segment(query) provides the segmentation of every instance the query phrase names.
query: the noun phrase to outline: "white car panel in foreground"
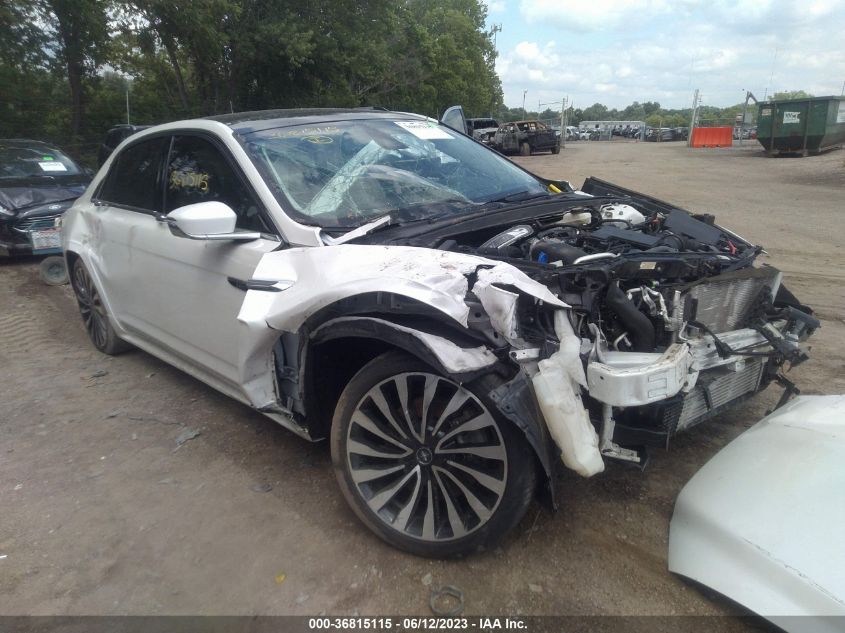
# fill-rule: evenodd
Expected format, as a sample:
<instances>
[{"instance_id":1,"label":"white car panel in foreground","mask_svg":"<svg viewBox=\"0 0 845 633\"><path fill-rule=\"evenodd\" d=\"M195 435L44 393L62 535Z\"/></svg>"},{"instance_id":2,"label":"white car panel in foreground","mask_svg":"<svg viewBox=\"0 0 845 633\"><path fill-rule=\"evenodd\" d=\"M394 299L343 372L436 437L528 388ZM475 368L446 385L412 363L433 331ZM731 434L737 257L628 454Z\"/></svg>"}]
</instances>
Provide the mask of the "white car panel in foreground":
<instances>
[{"instance_id":1,"label":"white car panel in foreground","mask_svg":"<svg viewBox=\"0 0 845 633\"><path fill-rule=\"evenodd\" d=\"M708 586L789 631L842 631L845 624L845 547L842 542L845 525L845 396L801 396L769 415L723 449L692 478L679 495L671 523L669 545L669 570Z\"/></svg>"}]
</instances>

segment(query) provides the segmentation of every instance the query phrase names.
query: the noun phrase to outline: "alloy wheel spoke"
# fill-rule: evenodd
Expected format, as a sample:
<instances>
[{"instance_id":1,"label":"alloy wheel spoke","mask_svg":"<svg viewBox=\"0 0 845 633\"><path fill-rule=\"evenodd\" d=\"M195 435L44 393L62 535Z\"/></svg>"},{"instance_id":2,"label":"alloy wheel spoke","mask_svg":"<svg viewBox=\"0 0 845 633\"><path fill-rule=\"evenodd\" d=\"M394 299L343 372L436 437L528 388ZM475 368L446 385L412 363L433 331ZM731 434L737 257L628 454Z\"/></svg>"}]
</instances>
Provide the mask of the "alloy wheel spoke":
<instances>
[{"instance_id":1,"label":"alloy wheel spoke","mask_svg":"<svg viewBox=\"0 0 845 633\"><path fill-rule=\"evenodd\" d=\"M434 540L435 536L434 525L434 504L431 477L426 483L427 491L427 507L423 519L422 538L428 540Z\"/></svg>"},{"instance_id":2,"label":"alloy wheel spoke","mask_svg":"<svg viewBox=\"0 0 845 633\"><path fill-rule=\"evenodd\" d=\"M462 389L459 389L452 397L445 409L443 411L433 429L432 433L433 437L437 432L445 420L460 409L470 398L470 394Z\"/></svg>"},{"instance_id":3,"label":"alloy wheel spoke","mask_svg":"<svg viewBox=\"0 0 845 633\"><path fill-rule=\"evenodd\" d=\"M468 420L460 424L438 440L435 451L439 450L442 445L450 439L464 432L469 432L482 429L493 425L494 423L492 419L488 413L484 413Z\"/></svg>"},{"instance_id":4,"label":"alloy wheel spoke","mask_svg":"<svg viewBox=\"0 0 845 633\"><path fill-rule=\"evenodd\" d=\"M419 466L416 466L397 482L380 491L367 501L368 505L376 512L382 509L409 480L414 476L419 477Z\"/></svg>"},{"instance_id":5,"label":"alloy wheel spoke","mask_svg":"<svg viewBox=\"0 0 845 633\"><path fill-rule=\"evenodd\" d=\"M394 525L404 531L407 529L412 513L417 506L420 497L421 483L422 478L418 472L416 477L413 491L407 503L399 512L394 520Z\"/></svg>"},{"instance_id":6,"label":"alloy wheel spoke","mask_svg":"<svg viewBox=\"0 0 845 633\"><path fill-rule=\"evenodd\" d=\"M402 439L408 439L407 435L402 429L391 413L390 408L379 386L370 392L370 398L384 417Z\"/></svg>"},{"instance_id":7,"label":"alloy wheel spoke","mask_svg":"<svg viewBox=\"0 0 845 633\"><path fill-rule=\"evenodd\" d=\"M426 438L426 431L428 420L428 413L437 389L439 381L437 377L426 375L423 393L420 428L418 439L423 443Z\"/></svg>"},{"instance_id":8,"label":"alloy wheel spoke","mask_svg":"<svg viewBox=\"0 0 845 633\"><path fill-rule=\"evenodd\" d=\"M395 460L406 456L411 453L409 449L402 454L387 452L379 450L373 447L355 440L349 438L348 445L348 452L351 454L355 454L364 456Z\"/></svg>"},{"instance_id":9,"label":"alloy wheel spoke","mask_svg":"<svg viewBox=\"0 0 845 633\"><path fill-rule=\"evenodd\" d=\"M409 454L410 450L405 444L381 430L373 420L359 410L354 415L351 422L365 429L382 440L403 451Z\"/></svg>"},{"instance_id":10,"label":"alloy wheel spoke","mask_svg":"<svg viewBox=\"0 0 845 633\"><path fill-rule=\"evenodd\" d=\"M479 484L498 495L503 494L505 486L505 481L489 475L476 469L452 460L448 460L447 463L450 467L463 471L473 477Z\"/></svg>"},{"instance_id":11,"label":"alloy wheel spoke","mask_svg":"<svg viewBox=\"0 0 845 633\"><path fill-rule=\"evenodd\" d=\"M351 474L354 481L359 484L374 480L387 475L395 473L405 468L405 464L400 464L398 465L382 469L376 468L360 468L351 470Z\"/></svg>"},{"instance_id":12,"label":"alloy wheel spoke","mask_svg":"<svg viewBox=\"0 0 845 633\"><path fill-rule=\"evenodd\" d=\"M434 469L434 478L437 483L438 490L444 501L447 509L448 521L453 535L456 539L466 534L466 529L454 505L453 501L440 477L439 469Z\"/></svg>"},{"instance_id":13,"label":"alloy wheel spoke","mask_svg":"<svg viewBox=\"0 0 845 633\"><path fill-rule=\"evenodd\" d=\"M445 474L461 491L465 497L470 507L476 515L481 521L485 521L490 518L491 512L457 477L447 470L437 467L436 470Z\"/></svg>"},{"instance_id":14,"label":"alloy wheel spoke","mask_svg":"<svg viewBox=\"0 0 845 633\"><path fill-rule=\"evenodd\" d=\"M459 446L461 445L446 449L441 449L437 452L439 455L450 454L467 454L476 455L480 457L502 461L505 459L505 453L502 446Z\"/></svg>"}]
</instances>

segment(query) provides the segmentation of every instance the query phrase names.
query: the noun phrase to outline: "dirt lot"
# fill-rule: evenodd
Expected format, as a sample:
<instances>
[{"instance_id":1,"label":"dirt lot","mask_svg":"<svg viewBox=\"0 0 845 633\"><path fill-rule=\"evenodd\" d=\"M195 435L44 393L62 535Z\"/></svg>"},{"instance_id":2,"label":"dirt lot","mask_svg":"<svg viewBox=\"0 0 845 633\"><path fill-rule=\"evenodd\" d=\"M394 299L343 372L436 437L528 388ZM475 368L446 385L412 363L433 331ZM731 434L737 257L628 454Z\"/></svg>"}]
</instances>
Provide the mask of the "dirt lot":
<instances>
[{"instance_id":1,"label":"dirt lot","mask_svg":"<svg viewBox=\"0 0 845 633\"><path fill-rule=\"evenodd\" d=\"M721 447L761 417L780 395L776 388L676 440L669 452L655 451L645 473L615 465L591 481L565 476L561 510L553 515L536 505L512 536L496 550L457 563L425 560L400 553L373 537L348 510L333 480L327 446L308 444L259 415L139 350L113 359L95 352L84 334L69 287L47 287L38 281L36 260L0 262L0 560L0 614L428 614L429 584L455 584L465 592L467 614L733 614L730 604L709 598L666 571L668 525L675 497L687 479ZM800 159L768 159L756 149L689 150L674 143L570 143L560 154L519 158L518 162L544 176L568 179L579 185L590 174L679 203L690 210L714 213L718 221L765 246L796 295L816 308L824 326L814 338L813 359L790 374L805 393L845 393L845 272L843 210L845 152ZM176 438L191 428L201 434L177 447ZM733 621L719 626L741 631L748 623Z\"/></svg>"}]
</instances>

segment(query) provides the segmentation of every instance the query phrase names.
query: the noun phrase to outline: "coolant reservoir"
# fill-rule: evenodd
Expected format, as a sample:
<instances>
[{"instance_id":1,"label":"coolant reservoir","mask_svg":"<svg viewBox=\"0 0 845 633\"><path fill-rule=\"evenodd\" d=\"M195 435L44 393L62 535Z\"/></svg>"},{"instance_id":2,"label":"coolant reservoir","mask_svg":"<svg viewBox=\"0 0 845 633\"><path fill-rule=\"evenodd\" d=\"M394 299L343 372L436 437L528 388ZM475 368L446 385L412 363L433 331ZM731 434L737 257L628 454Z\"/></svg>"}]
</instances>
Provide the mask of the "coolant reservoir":
<instances>
[{"instance_id":1,"label":"coolant reservoir","mask_svg":"<svg viewBox=\"0 0 845 633\"><path fill-rule=\"evenodd\" d=\"M629 223L632 225L638 225L645 221L645 216L632 206L625 204L609 204L601 206L601 212L602 218L606 221L611 221L616 220Z\"/></svg>"},{"instance_id":2,"label":"coolant reservoir","mask_svg":"<svg viewBox=\"0 0 845 633\"><path fill-rule=\"evenodd\" d=\"M556 223L557 225L573 226L589 225L593 217L590 212L585 211L583 212L574 212L565 214L561 220Z\"/></svg>"}]
</instances>

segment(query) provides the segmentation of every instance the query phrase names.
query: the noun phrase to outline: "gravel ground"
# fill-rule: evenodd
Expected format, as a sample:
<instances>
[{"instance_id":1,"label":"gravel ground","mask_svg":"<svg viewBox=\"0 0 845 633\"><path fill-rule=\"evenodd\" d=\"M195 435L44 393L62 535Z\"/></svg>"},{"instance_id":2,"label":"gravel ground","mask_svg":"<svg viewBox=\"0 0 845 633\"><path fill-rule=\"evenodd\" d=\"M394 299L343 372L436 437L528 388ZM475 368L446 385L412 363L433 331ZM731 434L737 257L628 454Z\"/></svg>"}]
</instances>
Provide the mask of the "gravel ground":
<instances>
[{"instance_id":1,"label":"gravel ground","mask_svg":"<svg viewBox=\"0 0 845 633\"><path fill-rule=\"evenodd\" d=\"M83 332L69 287L48 287L39 282L36 259L0 263L0 614L428 614L429 585L454 584L466 593L466 614L648 614L701 615L737 613L736 607L670 575L666 568L668 525L676 495L691 475L725 444L761 417L778 400L776 387L676 440L668 452L655 451L646 472L614 465L593 480L564 476L560 512L553 514L534 505L519 528L496 550L458 562L424 560L400 553L370 535L347 508L333 479L327 445L307 443L256 413L139 350L111 359L95 352ZM842 151L803 159L769 159L755 147L692 151L674 143L570 143L560 154L515 159L530 171L580 184L585 176L594 175L718 217L717 221L765 246L797 296L817 309L824 325L813 340L812 360L790 374L805 393L845 393L845 315L842 204L845 182ZM748 620L722 620L720 630L748 630Z\"/></svg>"}]
</instances>

